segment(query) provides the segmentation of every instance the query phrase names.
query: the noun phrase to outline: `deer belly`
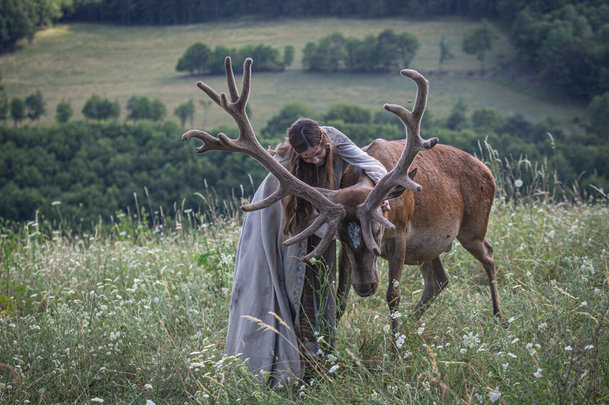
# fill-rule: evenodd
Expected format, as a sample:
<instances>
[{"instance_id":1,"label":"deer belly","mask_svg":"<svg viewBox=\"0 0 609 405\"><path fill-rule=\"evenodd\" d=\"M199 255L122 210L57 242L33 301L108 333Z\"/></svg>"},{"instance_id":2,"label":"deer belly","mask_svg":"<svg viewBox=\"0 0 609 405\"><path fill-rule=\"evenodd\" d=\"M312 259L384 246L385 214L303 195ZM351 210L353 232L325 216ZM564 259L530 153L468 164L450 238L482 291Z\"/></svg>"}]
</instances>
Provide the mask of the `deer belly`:
<instances>
[{"instance_id":1,"label":"deer belly","mask_svg":"<svg viewBox=\"0 0 609 405\"><path fill-rule=\"evenodd\" d=\"M405 263L411 265L424 263L433 260L442 253L450 251L452 243L458 232L458 226L453 229L417 229L409 224L406 239L406 254Z\"/></svg>"}]
</instances>

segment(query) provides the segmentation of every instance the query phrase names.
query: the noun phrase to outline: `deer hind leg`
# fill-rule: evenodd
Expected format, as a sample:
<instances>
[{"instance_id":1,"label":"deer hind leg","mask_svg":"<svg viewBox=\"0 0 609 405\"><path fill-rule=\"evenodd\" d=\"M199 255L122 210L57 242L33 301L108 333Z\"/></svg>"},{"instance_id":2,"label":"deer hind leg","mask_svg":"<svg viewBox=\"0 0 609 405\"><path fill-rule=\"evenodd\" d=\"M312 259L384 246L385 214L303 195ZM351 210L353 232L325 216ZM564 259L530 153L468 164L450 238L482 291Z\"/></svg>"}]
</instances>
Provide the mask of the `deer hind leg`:
<instances>
[{"instance_id":1,"label":"deer hind leg","mask_svg":"<svg viewBox=\"0 0 609 405\"><path fill-rule=\"evenodd\" d=\"M494 315L501 319L502 319L498 295L496 275L496 267L493 258L493 248L483 237L482 239L468 240L460 240L464 248L472 254L483 266L488 278Z\"/></svg>"},{"instance_id":2,"label":"deer hind leg","mask_svg":"<svg viewBox=\"0 0 609 405\"><path fill-rule=\"evenodd\" d=\"M416 305L414 309L413 315L416 319L420 318L436 296L448 285L448 278L440 258L437 257L429 262L423 263L420 267L420 271L424 281L424 287L422 295L419 301Z\"/></svg>"}]
</instances>

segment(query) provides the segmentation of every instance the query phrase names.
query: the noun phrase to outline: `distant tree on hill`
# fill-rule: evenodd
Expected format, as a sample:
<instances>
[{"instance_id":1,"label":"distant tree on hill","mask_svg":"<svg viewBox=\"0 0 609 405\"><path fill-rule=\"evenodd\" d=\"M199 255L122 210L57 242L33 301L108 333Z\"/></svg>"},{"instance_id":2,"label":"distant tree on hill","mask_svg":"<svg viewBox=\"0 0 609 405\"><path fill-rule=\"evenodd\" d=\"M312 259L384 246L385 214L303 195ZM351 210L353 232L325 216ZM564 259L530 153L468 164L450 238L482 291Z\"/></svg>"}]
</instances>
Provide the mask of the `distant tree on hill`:
<instances>
[{"instance_id":1,"label":"distant tree on hill","mask_svg":"<svg viewBox=\"0 0 609 405\"><path fill-rule=\"evenodd\" d=\"M477 59L480 61L481 73L484 73L484 64L486 53L492 49L492 43L497 37L490 24L486 20L482 20L482 24L466 33L463 39L462 46L465 53L476 55Z\"/></svg>"},{"instance_id":2,"label":"distant tree on hill","mask_svg":"<svg viewBox=\"0 0 609 405\"><path fill-rule=\"evenodd\" d=\"M112 102L107 99L103 99L99 95L93 94L86 102L82 110L82 113L85 119L107 120L116 119L120 116L120 106L118 101Z\"/></svg>"},{"instance_id":3,"label":"distant tree on hill","mask_svg":"<svg viewBox=\"0 0 609 405\"><path fill-rule=\"evenodd\" d=\"M261 132L264 137L270 137L285 134L290 125L299 118L306 117L311 118L314 114L310 108L299 102L293 102L284 105L281 109L278 114L274 115L267 123L266 127L263 128Z\"/></svg>"},{"instance_id":4,"label":"distant tree on hill","mask_svg":"<svg viewBox=\"0 0 609 405\"><path fill-rule=\"evenodd\" d=\"M210 64L212 60L212 51L208 45L198 42L189 47L179 59L175 69L178 71L187 71L192 74L197 73L206 73L210 68Z\"/></svg>"},{"instance_id":5,"label":"distant tree on hill","mask_svg":"<svg viewBox=\"0 0 609 405\"><path fill-rule=\"evenodd\" d=\"M40 90L37 90L36 92L28 96L25 100L27 117L33 121L39 121L40 117L46 113L45 108L46 103Z\"/></svg>"},{"instance_id":6,"label":"distant tree on hill","mask_svg":"<svg viewBox=\"0 0 609 405\"><path fill-rule=\"evenodd\" d=\"M57 105L56 109L56 113L55 117L57 122L60 123L65 123L69 121L72 116L73 112L70 102L62 101Z\"/></svg>"},{"instance_id":7,"label":"distant tree on hill","mask_svg":"<svg viewBox=\"0 0 609 405\"><path fill-rule=\"evenodd\" d=\"M26 105L23 99L15 97L11 100L10 109L10 114L15 126L16 126L25 119L26 115Z\"/></svg>"},{"instance_id":8,"label":"distant tree on hill","mask_svg":"<svg viewBox=\"0 0 609 405\"><path fill-rule=\"evenodd\" d=\"M147 96L132 96L127 103L127 109L128 113L127 120L133 120L135 122L142 119L149 119L155 121L160 121L166 116L166 107L160 100L156 99L151 101Z\"/></svg>"},{"instance_id":9,"label":"distant tree on hill","mask_svg":"<svg viewBox=\"0 0 609 405\"><path fill-rule=\"evenodd\" d=\"M181 123L181 127L184 128L186 121L189 120L191 127L193 124L195 109L195 107L192 99L187 102L178 106L174 111L174 114L179 117Z\"/></svg>"},{"instance_id":10,"label":"distant tree on hill","mask_svg":"<svg viewBox=\"0 0 609 405\"><path fill-rule=\"evenodd\" d=\"M318 43L308 42L303 51L302 65L309 71L324 71L335 72L341 70L345 70L353 72L371 72L386 71L408 67L414 57L419 45L417 38L412 34L405 32L397 34L392 30L385 30L377 36L370 34L362 39L350 37L346 38L341 34L337 32L321 39Z\"/></svg>"},{"instance_id":11,"label":"distant tree on hill","mask_svg":"<svg viewBox=\"0 0 609 405\"><path fill-rule=\"evenodd\" d=\"M466 112L468 107L462 99L459 99L457 103L453 107L446 121L446 127L452 130L458 130L463 128L467 126L467 119Z\"/></svg>"},{"instance_id":12,"label":"distant tree on hill","mask_svg":"<svg viewBox=\"0 0 609 405\"><path fill-rule=\"evenodd\" d=\"M295 53L295 49L293 45L287 45L284 49L283 59L283 63L285 67L291 66L294 60Z\"/></svg>"},{"instance_id":13,"label":"distant tree on hill","mask_svg":"<svg viewBox=\"0 0 609 405\"><path fill-rule=\"evenodd\" d=\"M371 122L371 114L369 110L358 105L345 103L346 102L338 102L331 105L324 117L324 120L328 121L333 120L341 120L347 123L356 123L365 124Z\"/></svg>"}]
</instances>

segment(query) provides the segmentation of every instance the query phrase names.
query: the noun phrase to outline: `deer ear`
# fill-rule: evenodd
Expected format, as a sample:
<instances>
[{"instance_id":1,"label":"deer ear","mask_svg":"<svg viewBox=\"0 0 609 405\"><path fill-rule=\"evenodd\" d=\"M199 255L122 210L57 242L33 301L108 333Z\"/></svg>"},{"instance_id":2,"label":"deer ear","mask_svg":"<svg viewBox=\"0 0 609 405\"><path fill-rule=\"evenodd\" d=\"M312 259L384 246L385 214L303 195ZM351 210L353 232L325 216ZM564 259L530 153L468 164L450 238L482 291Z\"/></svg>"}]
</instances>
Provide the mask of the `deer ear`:
<instances>
[{"instance_id":1,"label":"deer ear","mask_svg":"<svg viewBox=\"0 0 609 405\"><path fill-rule=\"evenodd\" d=\"M413 169L409 174L408 172L408 176L409 176L411 180L414 180L414 178L417 172L417 168Z\"/></svg>"}]
</instances>

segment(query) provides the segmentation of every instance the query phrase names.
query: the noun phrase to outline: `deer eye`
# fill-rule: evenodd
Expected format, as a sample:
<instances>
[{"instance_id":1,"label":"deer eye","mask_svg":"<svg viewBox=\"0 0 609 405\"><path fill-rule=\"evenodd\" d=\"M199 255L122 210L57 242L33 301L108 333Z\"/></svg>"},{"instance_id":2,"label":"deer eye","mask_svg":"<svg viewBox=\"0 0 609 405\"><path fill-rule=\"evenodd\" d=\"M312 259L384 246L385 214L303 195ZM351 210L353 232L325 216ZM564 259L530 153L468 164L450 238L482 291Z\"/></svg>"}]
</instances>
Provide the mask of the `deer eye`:
<instances>
[{"instance_id":1,"label":"deer eye","mask_svg":"<svg viewBox=\"0 0 609 405\"><path fill-rule=\"evenodd\" d=\"M348 233L355 248L358 248L361 244L361 230L360 226L356 223L351 221L348 225Z\"/></svg>"}]
</instances>

